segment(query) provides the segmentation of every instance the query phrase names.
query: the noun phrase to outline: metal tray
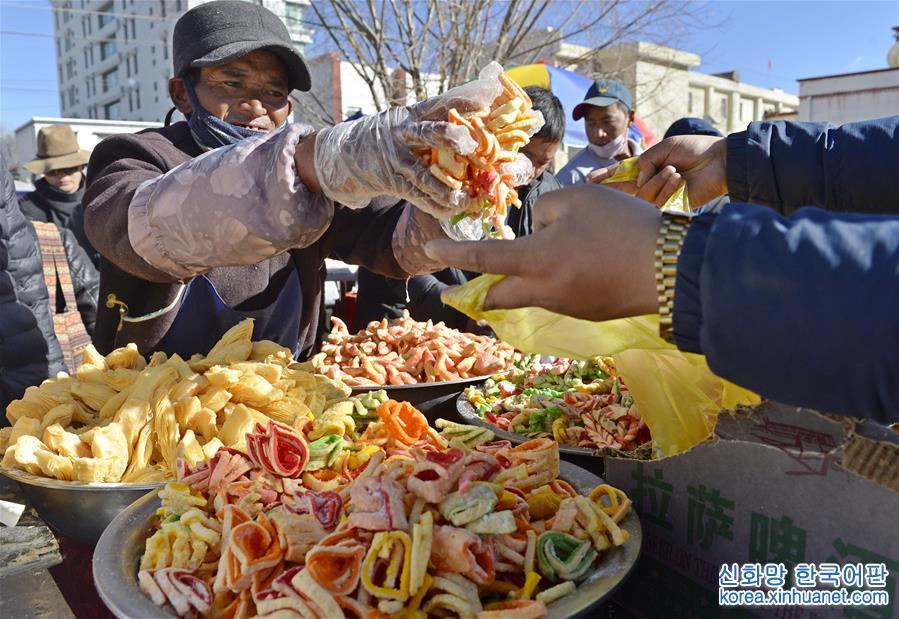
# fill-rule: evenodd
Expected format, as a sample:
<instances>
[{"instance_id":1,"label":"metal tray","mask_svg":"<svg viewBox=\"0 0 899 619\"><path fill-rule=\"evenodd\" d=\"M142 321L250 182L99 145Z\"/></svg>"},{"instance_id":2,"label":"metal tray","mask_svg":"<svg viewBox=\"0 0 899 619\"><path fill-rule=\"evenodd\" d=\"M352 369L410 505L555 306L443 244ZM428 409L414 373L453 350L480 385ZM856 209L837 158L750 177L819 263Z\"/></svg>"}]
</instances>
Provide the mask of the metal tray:
<instances>
[{"instance_id":1,"label":"metal tray","mask_svg":"<svg viewBox=\"0 0 899 619\"><path fill-rule=\"evenodd\" d=\"M91 483L59 480L35 475L19 470L3 468L0 473L19 483L25 496L48 525L62 534L90 545L95 544L109 523L122 511L150 490L161 487L165 482L131 483Z\"/></svg>"},{"instance_id":2,"label":"metal tray","mask_svg":"<svg viewBox=\"0 0 899 619\"><path fill-rule=\"evenodd\" d=\"M409 401L412 405L460 393L466 387L485 382L490 375L476 377L449 381L430 383L421 383L409 385L364 386L352 387L352 395L357 395L371 391L385 390L390 398L400 401Z\"/></svg>"},{"instance_id":3,"label":"metal tray","mask_svg":"<svg viewBox=\"0 0 899 619\"><path fill-rule=\"evenodd\" d=\"M152 532L152 516L161 504L153 491L137 501L116 517L100 538L93 555L93 578L100 596L111 612L120 619L139 617L143 619L166 619L175 616L156 605L140 591L137 580L137 571L145 540ZM638 515L632 510L619 526L630 534L628 541L624 546L606 552L600 565L590 577L579 585L575 591L549 605L547 617L557 619L587 615L589 610L606 599L624 582L635 566L642 546L642 531ZM578 492L585 494L604 481L600 477L562 460L560 464L560 477L570 483Z\"/></svg>"},{"instance_id":4,"label":"metal tray","mask_svg":"<svg viewBox=\"0 0 899 619\"><path fill-rule=\"evenodd\" d=\"M519 444L532 439L512 432L501 429L488 421L482 418L468 400L465 393L461 393L458 398L456 404L457 411L462 418L464 423L487 428L494 432L498 438L508 440L515 444ZM581 458L587 457L592 458L596 457L596 452L590 449L570 446L559 445L560 454Z\"/></svg>"}]
</instances>

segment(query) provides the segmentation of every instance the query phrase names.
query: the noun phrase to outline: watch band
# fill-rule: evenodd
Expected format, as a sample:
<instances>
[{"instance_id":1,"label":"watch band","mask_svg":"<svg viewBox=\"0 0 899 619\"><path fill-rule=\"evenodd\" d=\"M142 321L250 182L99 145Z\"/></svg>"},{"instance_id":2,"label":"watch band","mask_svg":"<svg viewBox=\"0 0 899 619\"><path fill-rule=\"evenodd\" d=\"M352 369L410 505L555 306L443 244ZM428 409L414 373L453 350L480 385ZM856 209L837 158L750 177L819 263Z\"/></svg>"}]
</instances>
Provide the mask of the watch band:
<instances>
[{"instance_id":1,"label":"watch band","mask_svg":"<svg viewBox=\"0 0 899 619\"><path fill-rule=\"evenodd\" d=\"M655 263L657 290L659 305L659 336L669 343L673 343L673 311L678 259L691 221L690 217L679 213L669 212L663 212L655 252Z\"/></svg>"}]
</instances>

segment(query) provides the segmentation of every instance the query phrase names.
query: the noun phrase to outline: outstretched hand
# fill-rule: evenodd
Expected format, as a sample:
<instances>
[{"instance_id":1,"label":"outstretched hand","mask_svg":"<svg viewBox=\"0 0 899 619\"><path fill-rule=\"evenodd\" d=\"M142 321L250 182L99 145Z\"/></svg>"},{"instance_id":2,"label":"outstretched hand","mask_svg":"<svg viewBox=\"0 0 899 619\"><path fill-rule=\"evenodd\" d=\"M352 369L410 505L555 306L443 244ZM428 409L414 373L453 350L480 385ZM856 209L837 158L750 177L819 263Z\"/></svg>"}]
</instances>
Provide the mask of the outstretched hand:
<instances>
[{"instance_id":1,"label":"outstretched hand","mask_svg":"<svg viewBox=\"0 0 899 619\"><path fill-rule=\"evenodd\" d=\"M540 198L534 208L535 234L511 241L494 240L477 242L430 241L424 250L431 258L446 265L481 273L503 274L508 276L492 288L486 300L485 310L537 306L578 318L601 320L658 312L655 277L654 254L660 215L656 209L619 191L588 185L554 191Z\"/></svg>"}]
</instances>

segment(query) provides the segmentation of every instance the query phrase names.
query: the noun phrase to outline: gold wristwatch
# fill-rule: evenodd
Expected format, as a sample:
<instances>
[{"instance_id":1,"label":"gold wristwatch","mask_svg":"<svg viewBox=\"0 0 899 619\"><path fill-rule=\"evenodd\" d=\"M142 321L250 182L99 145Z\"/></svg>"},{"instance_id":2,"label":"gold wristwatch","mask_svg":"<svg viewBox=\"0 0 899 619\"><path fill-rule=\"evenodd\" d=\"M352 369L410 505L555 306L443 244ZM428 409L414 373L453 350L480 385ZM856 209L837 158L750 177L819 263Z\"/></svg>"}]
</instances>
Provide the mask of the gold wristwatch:
<instances>
[{"instance_id":1,"label":"gold wristwatch","mask_svg":"<svg viewBox=\"0 0 899 619\"><path fill-rule=\"evenodd\" d=\"M660 337L669 343L673 343L673 311L678 259L692 218L681 213L663 212L655 252L655 267L659 308L659 331Z\"/></svg>"}]
</instances>

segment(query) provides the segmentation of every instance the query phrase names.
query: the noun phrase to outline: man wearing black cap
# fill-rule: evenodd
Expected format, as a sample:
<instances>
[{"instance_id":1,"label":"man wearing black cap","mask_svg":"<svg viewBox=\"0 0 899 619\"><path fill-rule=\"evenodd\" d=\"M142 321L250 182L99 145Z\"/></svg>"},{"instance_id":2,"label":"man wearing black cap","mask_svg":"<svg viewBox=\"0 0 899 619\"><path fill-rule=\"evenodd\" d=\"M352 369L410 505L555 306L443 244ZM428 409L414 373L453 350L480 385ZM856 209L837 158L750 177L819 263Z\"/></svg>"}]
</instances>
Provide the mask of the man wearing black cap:
<instances>
[{"instance_id":1,"label":"man wearing black cap","mask_svg":"<svg viewBox=\"0 0 899 619\"><path fill-rule=\"evenodd\" d=\"M556 176L563 187L585 183L589 173L596 169L608 167L618 161L638 154L643 150L637 141L628 139L628 129L634 118L632 97L627 88L618 80L601 79L595 81L588 90L583 101L574 108L573 115L574 121L584 119L586 136L589 142L588 146L574 156Z\"/></svg>"},{"instance_id":2,"label":"man wearing black cap","mask_svg":"<svg viewBox=\"0 0 899 619\"><path fill-rule=\"evenodd\" d=\"M484 79L413 106L397 108L315 133L310 127L289 123L291 89L309 90L310 75L280 19L265 8L248 2L218 0L197 6L178 19L173 38L174 77L169 84L171 100L188 121L131 135L114 136L99 144L91 158L85 204L87 234L103 257L100 307L94 343L104 352L133 340L144 354L160 350L185 356L207 352L226 330L246 317L254 317L254 339L271 339L305 357L316 343L323 261L330 254L392 277L405 277L437 268L422 251L426 240L443 236L439 220L470 205L466 193L449 189L433 177L412 150L449 147L464 155L477 146L464 128L444 123L449 108L477 109L496 96ZM395 196L390 200L371 201L378 196Z\"/></svg>"}]
</instances>

